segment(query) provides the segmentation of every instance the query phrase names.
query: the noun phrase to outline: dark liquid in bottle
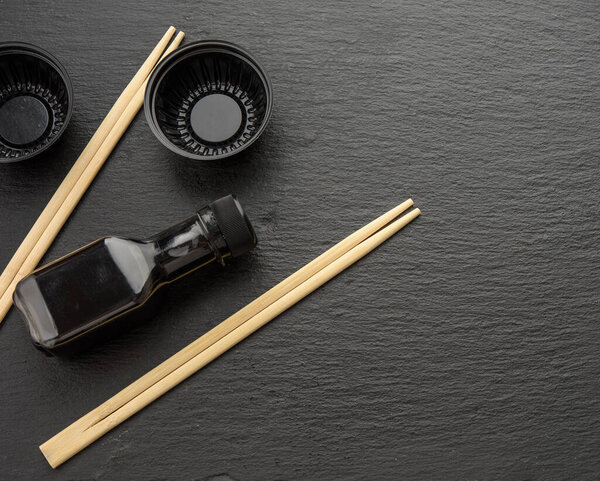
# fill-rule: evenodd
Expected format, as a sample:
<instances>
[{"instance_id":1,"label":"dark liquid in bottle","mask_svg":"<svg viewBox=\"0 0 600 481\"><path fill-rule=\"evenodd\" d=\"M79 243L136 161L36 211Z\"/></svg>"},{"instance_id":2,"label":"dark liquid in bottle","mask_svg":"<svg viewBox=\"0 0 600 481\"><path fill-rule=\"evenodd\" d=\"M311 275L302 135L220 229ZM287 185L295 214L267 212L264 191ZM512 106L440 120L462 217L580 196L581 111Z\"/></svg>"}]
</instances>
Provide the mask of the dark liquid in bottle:
<instances>
[{"instance_id":1,"label":"dark liquid in bottle","mask_svg":"<svg viewBox=\"0 0 600 481\"><path fill-rule=\"evenodd\" d=\"M117 237L105 237L34 272L18 284L14 298L16 305L24 317L36 346L54 352L71 352L131 321L148 314L154 292L163 284L215 261L222 262L233 254L238 255L254 247L256 238L249 221L235 198L228 196L199 211L196 215L146 240L140 241Z\"/></svg>"}]
</instances>

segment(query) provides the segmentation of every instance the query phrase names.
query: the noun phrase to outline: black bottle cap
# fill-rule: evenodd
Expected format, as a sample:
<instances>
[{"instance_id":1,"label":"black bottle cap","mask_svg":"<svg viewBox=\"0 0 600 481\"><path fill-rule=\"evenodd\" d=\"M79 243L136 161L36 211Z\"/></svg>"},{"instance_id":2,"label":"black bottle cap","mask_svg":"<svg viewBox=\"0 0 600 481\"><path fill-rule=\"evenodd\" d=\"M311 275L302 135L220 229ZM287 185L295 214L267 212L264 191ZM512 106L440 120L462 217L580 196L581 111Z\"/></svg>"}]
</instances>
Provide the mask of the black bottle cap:
<instances>
[{"instance_id":1,"label":"black bottle cap","mask_svg":"<svg viewBox=\"0 0 600 481\"><path fill-rule=\"evenodd\" d=\"M237 199L232 194L212 202L209 207L212 211L229 249L233 257L237 257L254 248L257 243L257 238L249 220Z\"/></svg>"}]
</instances>

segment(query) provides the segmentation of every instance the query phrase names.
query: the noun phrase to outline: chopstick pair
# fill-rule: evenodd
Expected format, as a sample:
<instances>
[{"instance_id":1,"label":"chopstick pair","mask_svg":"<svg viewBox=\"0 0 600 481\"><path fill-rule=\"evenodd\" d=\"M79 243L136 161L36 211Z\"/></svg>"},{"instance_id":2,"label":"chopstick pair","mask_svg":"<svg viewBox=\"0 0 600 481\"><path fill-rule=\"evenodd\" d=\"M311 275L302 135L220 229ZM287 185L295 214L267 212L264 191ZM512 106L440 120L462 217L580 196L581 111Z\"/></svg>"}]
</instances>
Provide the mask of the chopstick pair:
<instances>
[{"instance_id":1,"label":"chopstick pair","mask_svg":"<svg viewBox=\"0 0 600 481\"><path fill-rule=\"evenodd\" d=\"M421 214L418 208L399 218L397 217L414 204L409 199L352 234L243 308L108 400L72 424L39 447L51 466L55 468L96 440L110 430L174 387L315 290L371 251Z\"/></svg>"},{"instance_id":2,"label":"chopstick pair","mask_svg":"<svg viewBox=\"0 0 600 481\"><path fill-rule=\"evenodd\" d=\"M144 93L149 76L159 61L177 48L183 39L184 33L180 32L167 47L177 29L171 26L158 43L147 59L121 94L39 217L15 253L0 277L0 324L10 309L14 290L19 281L34 270L87 190L99 171L143 104Z\"/></svg>"}]
</instances>

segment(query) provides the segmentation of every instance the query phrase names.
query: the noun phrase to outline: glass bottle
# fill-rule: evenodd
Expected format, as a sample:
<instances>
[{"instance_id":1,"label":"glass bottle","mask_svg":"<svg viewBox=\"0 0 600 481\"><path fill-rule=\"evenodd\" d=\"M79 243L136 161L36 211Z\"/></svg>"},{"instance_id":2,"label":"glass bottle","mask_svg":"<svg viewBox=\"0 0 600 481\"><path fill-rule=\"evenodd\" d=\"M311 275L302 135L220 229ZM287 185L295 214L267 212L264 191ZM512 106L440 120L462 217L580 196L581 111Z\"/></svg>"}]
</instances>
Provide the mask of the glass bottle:
<instances>
[{"instance_id":1,"label":"glass bottle","mask_svg":"<svg viewBox=\"0 0 600 481\"><path fill-rule=\"evenodd\" d=\"M26 322L35 346L50 352L73 352L141 316L147 318L149 301L160 286L216 261L222 264L230 257L236 257L254 248L257 241L254 231L240 204L234 196L230 195L216 201L201 209L193 216L145 240L137 240L120 237L104 237L35 271L20 282L15 289L14 302Z\"/></svg>"}]
</instances>

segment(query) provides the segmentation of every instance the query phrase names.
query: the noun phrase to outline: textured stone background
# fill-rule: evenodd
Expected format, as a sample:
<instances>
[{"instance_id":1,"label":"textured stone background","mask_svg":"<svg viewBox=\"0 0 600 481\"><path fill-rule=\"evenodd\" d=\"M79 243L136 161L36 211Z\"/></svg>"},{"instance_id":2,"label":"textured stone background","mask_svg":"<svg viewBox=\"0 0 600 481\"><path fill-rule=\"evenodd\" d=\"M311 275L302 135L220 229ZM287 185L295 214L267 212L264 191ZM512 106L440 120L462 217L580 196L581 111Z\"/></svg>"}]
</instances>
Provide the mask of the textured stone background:
<instances>
[{"instance_id":1,"label":"textured stone background","mask_svg":"<svg viewBox=\"0 0 600 481\"><path fill-rule=\"evenodd\" d=\"M161 146L140 114L47 255L49 261L105 234L147 236L189 215L198 207L230 191L239 195L256 227L261 247L227 267L186 277L170 290L165 308L155 320L73 361L47 358L32 347L17 313L12 311L0 329L0 478L8 480L102 480L207 479L251 481L300 480L592 480L600 478L600 277L600 206L600 6L595 2L572 1L530 2L371 2L195 1L27 2L0 0L0 39L30 41L55 52L71 74L75 93L74 115L64 139L45 157L15 165L0 165L0 264L4 266L113 102L170 23L186 31L188 41L217 37L241 44L261 59L275 86L275 110L264 139L236 159L209 164L183 160ZM356 228L411 195L425 215L384 246L173 391L53 472L37 449L38 445Z\"/></svg>"}]
</instances>

